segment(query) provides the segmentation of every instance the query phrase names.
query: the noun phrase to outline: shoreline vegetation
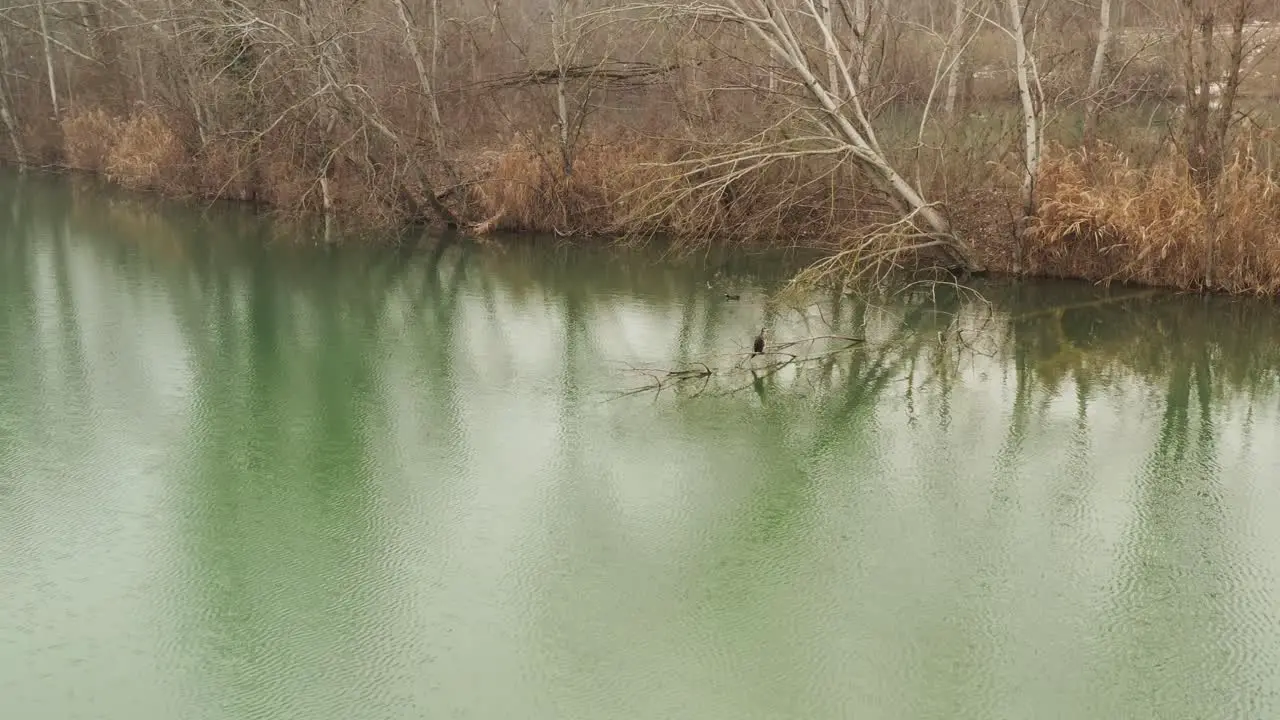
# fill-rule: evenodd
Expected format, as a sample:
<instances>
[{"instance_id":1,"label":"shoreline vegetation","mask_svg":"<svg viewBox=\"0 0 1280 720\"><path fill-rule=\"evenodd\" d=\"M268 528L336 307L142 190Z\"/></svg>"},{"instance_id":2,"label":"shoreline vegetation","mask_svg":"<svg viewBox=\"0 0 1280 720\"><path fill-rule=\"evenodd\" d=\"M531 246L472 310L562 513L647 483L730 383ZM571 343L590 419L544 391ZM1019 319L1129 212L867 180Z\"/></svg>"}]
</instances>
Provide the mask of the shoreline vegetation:
<instances>
[{"instance_id":1,"label":"shoreline vegetation","mask_svg":"<svg viewBox=\"0 0 1280 720\"><path fill-rule=\"evenodd\" d=\"M824 256L794 278L803 285L877 283L899 270L927 267L1261 295L1280 294L1280 182L1276 174L1280 101L1280 8L1257 0L1086 0L683 0L622 3L592 0L37 0L0 9L0 161L89 172L131 189L181 197L248 201L277 212L383 229L419 222L451 225L477 236L513 230L635 243L661 234L683 249L729 246L801 248Z\"/></svg>"}]
</instances>

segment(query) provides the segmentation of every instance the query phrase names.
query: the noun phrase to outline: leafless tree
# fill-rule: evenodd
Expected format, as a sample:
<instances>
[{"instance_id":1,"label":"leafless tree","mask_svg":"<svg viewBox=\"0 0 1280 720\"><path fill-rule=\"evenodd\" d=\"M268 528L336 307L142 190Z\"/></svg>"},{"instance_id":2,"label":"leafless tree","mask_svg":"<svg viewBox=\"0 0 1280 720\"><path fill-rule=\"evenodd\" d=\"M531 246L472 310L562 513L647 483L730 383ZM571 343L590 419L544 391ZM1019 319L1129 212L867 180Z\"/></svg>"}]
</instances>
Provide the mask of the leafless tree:
<instances>
[{"instance_id":1,"label":"leafless tree","mask_svg":"<svg viewBox=\"0 0 1280 720\"><path fill-rule=\"evenodd\" d=\"M430 66L425 62L417 38L418 30L405 0L393 0L404 31L404 41L412 59L418 76L420 87L430 112L432 136L436 151L440 158L444 156L443 126L435 90L437 82L435 75L439 33L439 0L431 0L432 20L431 25L432 37Z\"/></svg>"},{"instance_id":2,"label":"leafless tree","mask_svg":"<svg viewBox=\"0 0 1280 720\"><path fill-rule=\"evenodd\" d=\"M781 73L795 104L791 113L806 120L815 133L799 137L787 135L780 141L744 145L726 154L692 163L683 169L684 175L694 178L709 169L732 168L727 177L738 177L777 160L800 157L837 156L849 162L876 185L883 197L911 222L907 226L891 223L895 233L919 223L918 229L906 235L915 239L927 238L930 246L943 250L953 264L970 269L981 267L976 255L963 240L955 236L945 215L890 163L872 120L870 65L864 51L867 38L859 31L852 46L828 23L834 15L817 0L802 0L793 4L782 0L713 0L692 2L680 1L636 4L625 8L653 22L667 22L738 25L748 29L751 38L782 64ZM855 28L866 29L872 2L845 4ZM839 84L829 85L833 76Z\"/></svg>"},{"instance_id":3,"label":"leafless tree","mask_svg":"<svg viewBox=\"0 0 1280 720\"><path fill-rule=\"evenodd\" d=\"M1111 46L1113 13L1112 8L1112 0L1100 0L1097 36L1094 55L1086 88L1086 108L1083 127L1084 144L1091 146L1095 141L1098 118L1103 104L1102 92L1103 88L1103 77L1107 56Z\"/></svg>"},{"instance_id":4,"label":"leafless tree","mask_svg":"<svg viewBox=\"0 0 1280 720\"><path fill-rule=\"evenodd\" d=\"M1015 50L1015 69L1021 106L1024 137L1024 167L1022 187L1022 210L1024 223L1035 216L1037 203L1036 188L1043 143L1043 130L1039 113L1042 105L1036 92L1039 85L1039 79L1034 56L1029 51L1024 15L1034 0L1006 0L1008 12L1008 31L1012 38Z\"/></svg>"},{"instance_id":5,"label":"leafless tree","mask_svg":"<svg viewBox=\"0 0 1280 720\"><path fill-rule=\"evenodd\" d=\"M1186 158L1198 188L1208 194L1221 171L1225 158L1228 133L1234 118L1246 55L1256 30L1247 31L1246 26L1256 13L1256 0L1178 0L1179 42L1182 58L1182 81L1186 102L1184 129ZM1227 20L1225 57L1220 70L1217 64L1220 54L1217 44L1221 31L1219 19Z\"/></svg>"}]
</instances>

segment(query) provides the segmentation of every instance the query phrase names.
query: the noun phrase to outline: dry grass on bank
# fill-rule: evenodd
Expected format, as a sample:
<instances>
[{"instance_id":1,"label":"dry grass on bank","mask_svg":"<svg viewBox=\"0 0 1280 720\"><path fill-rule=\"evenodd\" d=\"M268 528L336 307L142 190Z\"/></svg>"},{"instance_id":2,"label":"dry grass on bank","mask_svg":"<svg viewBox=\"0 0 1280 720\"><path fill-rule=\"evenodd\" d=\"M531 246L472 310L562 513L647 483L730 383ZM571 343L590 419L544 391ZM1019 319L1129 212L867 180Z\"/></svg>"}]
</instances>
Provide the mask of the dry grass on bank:
<instances>
[{"instance_id":1,"label":"dry grass on bank","mask_svg":"<svg viewBox=\"0 0 1280 720\"><path fill-rule=\"evenodd\" d=\"M596 141L583 144L573 159L572 172L566 176L560 153L555 146L537 147L520 142L506 149L487 152L472 173L480 179L472 186L469 201L481 219L477 231L507 230L521 232L596 234L615 232L628 211L631 194L660 171L652 166L670 161L678 149L671 145L639 140L625 140L611 143Z\"/></svg>"},{"instance_id":2,"label":"dry grass on bank","mask_svg":"<svg viewBox=\"0 0 1280 720\"><path fill-rule=\"evenodd\" d=\"M87 111L74 112L62 121L62 129L65 161L70 167L96 173L105 173L107 163L120 123L117 119L100 109L95 108Z\"/></svg>"},{"instance_id":3,"label":"dry grass on bank","mask_svg":"<svg viewBox=\"0 0 1280 720\"><path fill-rule=\"evenodd\" d=\"M889 216L839 155L801 155L757 166L715 160L742 148L731 145L632 137L594 137L581 143L570 175L563 173L557 147L518 144L476 155L457 181L469 190L450 196L449 203L477 231L503 230L631 237L660 232L690 245L723 244L787 245L848 251ZM1241 138L1208 205L1194 189L1176 147L1156 154L1151 132L1124 150L1104 145L1091 154L1055 143L1043 159L1040 183L1041 213L1024 246L1020 273L1245 293L1280 293L1280 243L1271 239L1280 222L1280 185L1269 169L1279 146L1260 133ZM251 156L243 143L213 137L200 152L190 153L191 140L159 113L148 109L126 119L93 109L69 114L60 127L66 164L101 174L128 187L204 197L253 198L284 211L318 211L322 205L315 158L295 151L289 142L308 144L292 129L262 139ZM990 269L1009 266L1015 187L973 170L1005 144L1004 133L973 133L963 129L923 164L954 222ZM423 211L430 159L389 154L391 165L346 153L331 158L328 181L335 210L368 223L395 224ZM863 250L885 250L874 243Z\"/></svg>"},{"instance_id":4,"label":"dry grass on bank","mask_svg":"<svg viewBox=\"0 0 1280 720\"><path fill-rule=\"evenodd\" d=\"M1137 167L1125 153L1107 146L1090 155L1083 151L1054 147L1042 164L1040 217L1025 247L1026 273L1239 293L1270 294L1280 293L1280 243L1275 240L1275 229L1280 226L1280 183L1258 160L1259 138L1249 137L1239 142L1215 190L1205 202L1192 183L1184 160L1172 150L1151 167Z\"/></svg>"},{"instance_id":5,"label":"dry grass on bank","mask_svg":"<svg viewBox=\"0 0 1280 720\"><path fill-rule=\"evenodd\" d=\"M209 199L258 200L274 210L297 213L321 212L324 204L319 176L323 158L298 149L310 147L303 127L285 126L250 143L242 137L227 135L210 136L201 144L192 131L159 111L147 108L129 117L118 117L98 108L69 111L61 124L63 162L67 167L99 174L130 189ZM354 221L387 228L411 220L422 204L426 186L418 172L427 164L420 158L396 155L393 166L372 166L351 160L352 151L338 152L329 161L330 199L335 210Z\"/></svg>"},{"instance_id":6,"label":"dry grass on bank","mask_svg":"<svg viewBox=\"0 0 1280 720\"><path fill-rule=\"evenodd\" d=\"M184 176L188 163L185 147L174 130L158 113L142 112L121 123L106 162L106 173L109 179L132 189L172 192L184 186Z\"/></svg>"},{"instance_id":7,"label":"dry grass on bank","mask_svg":"<svg viewBox=\"0 0 1280 720\"><path fill-rule=\"evenodd\" d=\"M181 139L164 117L153 111L145 111L127 118L116 118L102 110L94 109L70 113L62 123L64 163L74 168L102 174L112 181L132 189L178 192L184 189L184 177L189 165L187 154Z\"/></svg>"}]
</instances>

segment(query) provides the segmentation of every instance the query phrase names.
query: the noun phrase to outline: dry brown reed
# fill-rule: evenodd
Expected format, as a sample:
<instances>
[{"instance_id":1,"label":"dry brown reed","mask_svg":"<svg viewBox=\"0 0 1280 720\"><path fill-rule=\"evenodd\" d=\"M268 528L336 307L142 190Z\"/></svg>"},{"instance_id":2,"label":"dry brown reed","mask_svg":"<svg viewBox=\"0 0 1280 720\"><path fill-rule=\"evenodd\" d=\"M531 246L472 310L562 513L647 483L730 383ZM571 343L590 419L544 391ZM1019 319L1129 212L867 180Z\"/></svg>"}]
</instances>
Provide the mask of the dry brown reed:
<instances>
[{"instance_id":1,"label":"dry brown reed","mask_svg":"<svg viewBox=\"0 0 1280 720\"><path fill-rule=\"evenodd\" d=\"M98 173L105 171L114 140L120 129L122 122L98 107L86 110L72 110L61 122L63 136L65 163L75 169Z\"/></svg>"},{"instance_id":2,"label":"dry brown reed","mask_svg":"<svg viewBox=\"0 0 1280 720\"><path fill-rule=\"evenodd\" d=\"M477 224L476 231L500 230L584 234L616 233L634 201L632 193L656 174L649 164L667 161L674 149L659 142L631 139L610 141L598 140L585 143L574 156L570 173L566 175L558 148L518 143L507 149L485 153L473 171L480 179L472 186L471 201L483 219Z\"/></svg>"},{"instance_id":3,"label":"dry brown reed","mask_svg":"<svg viewBox=\"0 0 1280 720\"><path fill-rule=\"evenodd\" d=\"M1280 186L1273 174L1257 162L1259 137L1241 137L1216 186L1203 193L1194 186L1184 160L1173 151L1150 167L1140 167L1115 147L1103 146L1092 154L1083 151L1052 147L1041 167L1041 213L1024 247L1027 273L1239 293L1272 294L1280 291L1280 244L1274 240L1275 227L1280 227Z\"/></svg>"},{"instance_id":4,"label":"dry brown reed","mask_svg":"<svg viewBox=\"0 0 1280 720\"><path fill-rule=\"evenodd\" d=\"M170 191L184 187L183 177L189 165L186 151L178 135L164 117L155 111L145 110L132 116L115 128L116 133L106 158L105 171L108 179L132 189Z\"/></svg>"}]
</instances>

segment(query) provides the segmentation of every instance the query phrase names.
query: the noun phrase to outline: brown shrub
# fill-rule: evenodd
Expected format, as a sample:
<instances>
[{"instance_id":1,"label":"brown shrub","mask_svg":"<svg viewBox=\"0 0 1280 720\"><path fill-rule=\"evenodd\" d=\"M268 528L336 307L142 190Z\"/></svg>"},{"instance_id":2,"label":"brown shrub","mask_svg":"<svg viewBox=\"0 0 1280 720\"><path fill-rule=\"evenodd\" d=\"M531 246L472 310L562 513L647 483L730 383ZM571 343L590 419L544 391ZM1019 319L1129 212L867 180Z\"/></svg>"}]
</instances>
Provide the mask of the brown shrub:
<instances>
[{"instance_id":1,"label":"brown shrub","mask_svg":"<svg viewBox=\"0 0 1280 720\"><path fill-rule=\"evenodd\" d=\"M1125 154L1106 146L1091 156L1082 150L1066 151L1057 146L1047 153L1041 168L1041 204L1039 218L1028 237L1026 257L1029 273L1109 281L1115 280L1192 289L1201 288L1237 293L1273 294L1280 291L1280 244L1273 240L1275 228L1280 226L1280 183L1255 161L1257 143L1247 138L1241 141L1215 188L1204 197L1195 189L1184 161L1177 153L1170 153L1149 168L1138 167Z\"/></svg>"},{"instance_id":2,"label":"brown shrub","mask_svg":"<svg viewBox=\"0 0 1280 720\"><path fill-rule=\"evenodd\" d=\"M64 151L61 126L52 117L41 114L29 119L20 127L21 142L28 163L59 166L63 162Z\"/></svg>"},{"instance_id":3,"label":"brown shrub","mask_svg":"<svg viewBox=\"0 0 1280 720\"><path fill-rule=\"evenodd\" d=\"M72 168L99 173L103 172L106 167L113 140L120 132L122 122L98 107L87 111L73 110L61 121L65 161Z\"/></svg>"},{"instance_id":4,"label":"brown shrub","mask_svg":"<svg viewBox=\"0 0 1280 720\"><path fill-rule=\"evenodd\" d=\"M178 135L159 113L145 110L120 125L117 135L106 160L106 174L109 179L130 188L164 191L175 191L182 188L182 178L187 168L187 155Z\"/></svg>"},{"instance_id":5,"label":"brown shrub","mask_svg":"<svg viewBox=\"0 0 1280 720\"><path fill-rule=\"evenodd\" d=\"M300 209L304 198L312 182L291 158L283 152L271 152L262 159L262 196L266 203L277 208L291 208ZM320 205L317 201L312 209L319 209Z\"/></svg>"},{"instance_id":6,"label":"brown shrub","mask_svg":"<svg viewBox=\"0 0 1280 720\"><path fill-rule=\"evenodd\" d=\"M647 165L665 161L672 152L658 143L639 141L584 144L575 157L572 173L565 176L557 148L535 148L525 144L518 144L506 150L487 153L476 170L482 179L473 186L470 200L484 218L479 229L539 232L606 233L617 232L632 202L627 198L655 171Z\"/></svg>"},{"instance_id":7,"label":"brown shrub","mask_svg":"<svg viewBox=\"0 0 1280 720\"><path fill-rule=\"evenodd\" d=\"M244 200L252 197L255 190L253 169L246 149L243 144L227 138L212 138L202 149L194 160L192 178L194 192L203 197Z\"/></svg>"}]
</instances>

